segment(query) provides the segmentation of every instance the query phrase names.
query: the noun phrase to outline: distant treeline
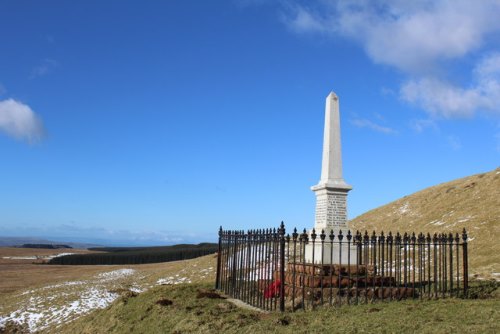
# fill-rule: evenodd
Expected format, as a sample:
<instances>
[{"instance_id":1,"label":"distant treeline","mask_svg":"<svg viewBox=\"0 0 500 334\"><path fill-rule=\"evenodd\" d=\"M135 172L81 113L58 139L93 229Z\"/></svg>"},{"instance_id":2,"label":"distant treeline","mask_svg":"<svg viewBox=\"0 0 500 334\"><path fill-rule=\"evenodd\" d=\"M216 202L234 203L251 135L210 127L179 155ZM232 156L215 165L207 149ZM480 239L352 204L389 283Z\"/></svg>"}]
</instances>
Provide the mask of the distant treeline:
<instances>
[{"instance_id":1,"label":"distant treeline","mask_svg":"<svg viewBox=\"0 0 500 334\"><path fill-rule=\"evenodd\" d=\"M218 245L214 243L202 243L197 245L187 244L182 244L170 246L154 247L107 247L89 248L89 250L100 251L105 253L81 254L76 254L58 257L52 259L47 263L58 265L104 265L127 264L139 264L165 262L189 259L217 252Z\"/></svg>"},{"instance_id":2,"label":"distant treeline","mask_svg":"<svg viewBox=\"0 0 500 334\"><path fill-rule=\"evenodd\" d=\"M62 249L62 248L66 249L70 249L73 247L66 245L47 244L24 244L20 246L17 247L22 248L28 248L47 249Z\"/></svg>"}]
</instances>

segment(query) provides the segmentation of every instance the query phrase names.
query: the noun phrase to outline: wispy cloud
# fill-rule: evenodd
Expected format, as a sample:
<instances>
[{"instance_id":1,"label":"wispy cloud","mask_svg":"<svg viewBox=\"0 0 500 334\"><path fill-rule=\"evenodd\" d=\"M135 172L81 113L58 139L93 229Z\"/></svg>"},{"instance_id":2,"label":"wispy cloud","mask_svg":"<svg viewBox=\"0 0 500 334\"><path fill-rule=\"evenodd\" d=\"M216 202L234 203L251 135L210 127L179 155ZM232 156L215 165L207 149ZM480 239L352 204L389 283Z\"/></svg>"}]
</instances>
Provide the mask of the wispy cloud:
<instances>
[{"instance_id":1,"label":"wispy cloud","mask_svg":"<svg viewBox=\"0 0 500 334\"><path fill-rule=\"evenodd\" d=\"M360 128L367 128L381 133L388 134L392 135L397 134L397 131L391 128L377 124L367 119L355 118L357 119L351 119L350 122L353 125Z\"/></svg>"},{"instance_id":2,"label":"wispy cloud","mask_svg":"<svg viewBox=\"0 0 500 334\"><path fill-rule=\"evenodd\" d=\"M335 30L335 26L331 25L329 20L315 14L311 10L298 5L294 6L291 6L293 13L293 18L286 15L282 16L283 20L288 24L290 28L296 32L300 33L315 32L328 32L331 30Z\"/></svg>"},{"instance_id":3,"label":"wispy cloud","mask_svg":"<svg viewBox=\"0 0 500 334\"><path fill-rule=\"evenodd\" d=\"M430 119L415 119L417 120L412 120L410 125L412 129L418 133L420 133L427 129L431 129L436 131L440 130L439 129L435 121Z\"/></svg>"},{"instance_id":4,"label":"wispy cloud","mask_svg":"<svg viewBox=\"0 0 500 334\"><path fill-rule=\"evenodd\" d=\"M371 1L367 0L355 1L307 1L307 6L297 2L285 7L285 22L294 31L303 33L307 32L324 33L351 39L359 43L374 63L389 65L408 75L408 78L399 91L403 99L424 109L433 117L471 117L479 111L485 110L500 114L500 104L498 100L500 93L499 65L500 59L498 55L492 55L479 61L472 71L474 81L465 83L452 83L447 80L445 69L441 66L444 62L460 60L474 52L481 51L491 36L500 36L500 21L497 16L500 11L500 1L496 0L473 1L465 0L450 1L446 0L403 1L391 0Z\"/></svg>"},{"instance_id":5,"label":"wispy cloud","mask_svg":"<svg viewBox=\"0 0 500 334\"><path fill-rule=\"evenodd\" d=\"M8 99L6 100L0 101L0 130L10 136L19 140L23 140L29 143L34 143L40 141L44 136L45 132L43 124L39 117L35 114L31 108L27 105L12 99Z\"/></svg>"},{"instance_id":6,"label":"wispy cloud","mask_svg":"<svg viewBox=\"0 0 500 334\"><path fill-rule=\"evenodd\" d=\"M7 91L5 87L6 86L3 86L0 82L0 96L5 94Z\"/></svg>"},{"instance_id":7,"label":"wispy cloud","mask_svg":"<svg viewBox=\"0 0 500 334\"><path fill-rule=\"evenodd\" d=\"M46 75L53 71L55 68L59 66L59 63L55 60L46 58L41 61L41 63L34 67L31 72L29 78L32 79L39 77L45 76Z\"/></svg>"},{"instance_id":8,"label":"wispy cloud","mask_svg":"<svg viewBox=\"0 0 500 334\"><path fill-rule=\"evenodd\" d=\"M455 151L457 151L461 149L462 148L462 144L461 143L460 138L454 135L451 135L447 137L447 141L450 147Z\"/></svg>"}]
</instances>

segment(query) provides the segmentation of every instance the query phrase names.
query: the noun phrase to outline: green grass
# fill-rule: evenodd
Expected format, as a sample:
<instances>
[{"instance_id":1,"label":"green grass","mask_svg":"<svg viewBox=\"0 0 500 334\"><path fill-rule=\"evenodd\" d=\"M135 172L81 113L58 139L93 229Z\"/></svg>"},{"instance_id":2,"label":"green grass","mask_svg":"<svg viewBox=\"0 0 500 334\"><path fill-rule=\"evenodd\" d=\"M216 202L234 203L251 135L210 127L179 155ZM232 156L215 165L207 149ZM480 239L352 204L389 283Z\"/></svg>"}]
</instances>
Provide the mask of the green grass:
<instances>
[{"instance_id":1,"label":"green grass","mask_svg":"<svg viewBox=\"0 0 500 334\"><path fill-rule=\"evenodd\" d=\"M477 295L488 299L460 299L454 298L439 300L419 301L386 302L335 308L321 308L314 311L288 313L263 313L239 307L224 299L198 298L199 292L210 289L211 285L204 283L170 286L159 286L136 296L126 295L106 309L97 311L57 329L57 333L253 333L408 333L500 333L500 299L491 297L496 291L498 283L482 288L483 284L476 285L475 291L482 291ZM172 301L170 305L159 305L160 300Z\"/></svg>"}]
</instances>

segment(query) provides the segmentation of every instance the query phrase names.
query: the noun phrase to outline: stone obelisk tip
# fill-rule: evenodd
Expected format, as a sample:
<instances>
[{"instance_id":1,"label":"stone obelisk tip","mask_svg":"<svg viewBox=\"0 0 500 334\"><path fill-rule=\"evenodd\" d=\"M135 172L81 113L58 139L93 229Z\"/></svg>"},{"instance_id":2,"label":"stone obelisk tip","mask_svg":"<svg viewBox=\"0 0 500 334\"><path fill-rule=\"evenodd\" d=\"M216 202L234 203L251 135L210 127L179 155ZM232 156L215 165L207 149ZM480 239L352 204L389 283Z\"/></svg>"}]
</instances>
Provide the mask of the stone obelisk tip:
<instances>
[{"instance_id":1,"label":"stone obelisk tip","mask_svg":"<svg viewBox=\"0 0 500 334\"><path fill-rule=\"evenodd\" d=\"M332 99L332 98L337 100L338 98L338 96L334 93L336 92L331 91L327 97L327 99Z\"/></svg>"}]
</instances>

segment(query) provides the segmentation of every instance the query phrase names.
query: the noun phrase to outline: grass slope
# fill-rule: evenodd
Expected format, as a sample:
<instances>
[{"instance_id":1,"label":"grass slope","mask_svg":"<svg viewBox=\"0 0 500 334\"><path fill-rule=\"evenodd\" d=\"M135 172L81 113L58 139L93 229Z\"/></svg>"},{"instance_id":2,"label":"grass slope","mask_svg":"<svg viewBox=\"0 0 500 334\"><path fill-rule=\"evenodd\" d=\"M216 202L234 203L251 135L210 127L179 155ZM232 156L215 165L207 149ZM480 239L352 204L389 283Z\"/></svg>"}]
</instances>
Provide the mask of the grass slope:
<instances>
[{"instance_id":1,"label":"grass slope","mask_svg":"<svg viewBox=\"0 0 500 334\"><path fill-rule=\"evenodd\" d=\"M199 298L200 292L211 288L210 284L185 284L176 286L165 286L157 287L135 297L124 297L105 310L100 310L58 329L59 333L238 333L325 333L329 332L342 333L456 333L498 333L500 329L500 299L474 300L448 299L446 300L393 302L319 309L312 312L280 313L263 313L238 307L226 299Z\"/></svg>"},{"instance_id":2,"label":"grass slope","mask_svg":"<svg viewBox=\"0 0 500 334\"><path fill-rule=\"evenodd\" d=\"M478 277L500 279L500 245L498 241L500 237L500 168L486 173L470 176L434 186L402 198L386 205L370 211L353 219L350 223L351 230L406 232L457 233L466 228L469 238L469 273Z\"/></svg>"},{"instance_id":3,"label":"grass slope","mask_svg":"<svg viewBox=\"0 0 500 334\"><path fill-rule=\"evenodd\" d=\"M500 300L498 292L498 283L490 283L484 288L476 288L470 293L474 296L486 296L491 298L470 300L454 299L423 301L386 302L337 308L320 308L313 312L279 313L265 313L236 306L227 299L209 298L210 294L199 294L214 287L216 258L212 255L189 260L152 265L139 265L127 268L133 268L137 271L132 275L125 277L122 282L112 281L107 286L108 291L120 292L120 296L110 305L104 309L98 309L80 317L70 317L40 329L40 333L225 333L321 333L326 332L343 333L406 333L410 332L429 333L500 333ZM10 297L21 298L27 297L40 298L44 296L40 292L48 293L46 309L61 307L53 297L60 292L69 293L70 291L49 290L34 291L27 295L19 291ZM19 333L23 326L10 323L0 333ZM139 285L145 290L139 293L134 292L130 287ZM2 300L8 308L15 306L14 300ZM95 288L94 281L89 280L89 284ZM117 265L114 269L122 268Z\"/></svg>"},{"instance_id":4,"label":"grass slope","mask_svg":"<svg viewBox=\"0 0 500 334\"><path fill-rule=\"evenodd\" d=\"M111 302L124 296L129 296L152 289L157 286L164 285L194 284L212 282L215 276L215 261L214 254L190 260L153 264L118 266L55 266L24 264L19 264L9 270L9 274L5 275L4 267L9 265L0 265L0 283L18 282L15 288L0 290L0 334L7 333L18 333L17 329L21 328L27 331L37 332L58 333L60 325L69 323L74 320L99 308L107 307Z\"/></svg>"},{"instance_id":5,"label":"grass slope","mask_svg":"<svg viewBox=\"0 0 500 334\"><path fill-rule=\"evenodd\" d=\"M498 282L483 282L480 288L477 283L473 283L472 296L488 298L471 300L453 299L421 301L386 302L336 308L321 308L312 312L280 313L265 313L235 306L229 299L205 298L206 294L200 293L212 289L215 278L215 272L211 271L209 275L190 284L167 285L157 286L138 295L124 295L107 309L95 311L87 316L58 328L58 333L230 333L324 333L328 332L343 333L454 333L458 332L485 333L500 333L500 299L498 293ZM215 258L211 256L192 260L177 262L185 268L190 268L191 275L197 275L196 269L202 271L215 266ZM175 272L165 272L162 276L173 275Z\"/></svg>"}]
</instances>

